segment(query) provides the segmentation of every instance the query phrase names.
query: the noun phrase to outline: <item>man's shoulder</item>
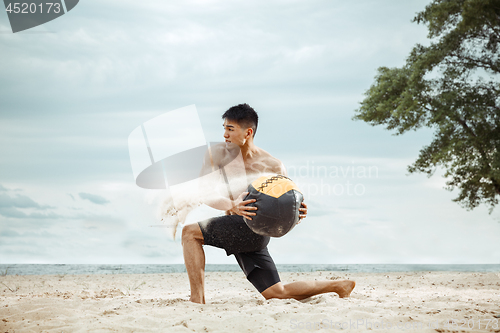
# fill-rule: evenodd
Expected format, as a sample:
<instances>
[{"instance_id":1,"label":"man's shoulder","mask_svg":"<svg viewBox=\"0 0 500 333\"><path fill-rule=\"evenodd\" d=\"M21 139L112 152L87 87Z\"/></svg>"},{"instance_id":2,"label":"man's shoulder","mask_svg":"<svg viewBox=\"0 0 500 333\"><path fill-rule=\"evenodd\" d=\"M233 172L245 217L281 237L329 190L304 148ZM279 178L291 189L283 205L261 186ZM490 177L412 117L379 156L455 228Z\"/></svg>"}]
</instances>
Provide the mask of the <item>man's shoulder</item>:
<instances>
[{"instance_id":1,"label":"man's shoulder","mask_svg":"<svg viewBox=\"0 0 500 333\"><path fill-rule=\"evenodd\" d=\"M228 149L225 143L214 143L210 145L208 150L214 159L219 160L227 156L228 155L232 155Z\"/></svg>"},{"instance_id":2,"label":"man's shoulder","mask_svg":"<svg viewBox=\"0 0 500 333\"><path fill-rule=\"evenodd\" d=\"M225 143L214 143L216 144L211 144L209 148L212 155L219 156L221 156L225 154L226 152L226 147Z\"/></svg>"},{"instance_id":3,"label":"man's shoulder","mask_svg":"<svg viewBox=\"0 0 500 333\"><path fill-rule=\"evenodd\" d=\"M281 164L281 162L279 159L272 155L268 152L261 148L259 148L260 150L260 154L261 158L268 160L271 163L277 163Z\"/></svg>"},{"instance_id":4,"label":"man's shoulder","mask_svg":"<svg viewBox=\"0 0 500 333\"><path fill-rule=\"evenodd\" d=\"M274 173L281 174L286 173L286 171L284 165L281 160L272 155L268 152L260 148L261 150L260 159L262 163L266 165L268 171L269 170Z\"/></svg>"},{"instance_id":5,"label":"man's shoulder","mask_svg":"<svg viewBox=\"0 0 500 333\"><path fill-rule=\"evenodd\" d=\"M231 149L228 149L225 143L218 143L214 144L211 144L207 152L207 156L210 156L214 165L225 165L233 160L238 156L239 150L235 148Z\"/></svg>"}]
</instances>

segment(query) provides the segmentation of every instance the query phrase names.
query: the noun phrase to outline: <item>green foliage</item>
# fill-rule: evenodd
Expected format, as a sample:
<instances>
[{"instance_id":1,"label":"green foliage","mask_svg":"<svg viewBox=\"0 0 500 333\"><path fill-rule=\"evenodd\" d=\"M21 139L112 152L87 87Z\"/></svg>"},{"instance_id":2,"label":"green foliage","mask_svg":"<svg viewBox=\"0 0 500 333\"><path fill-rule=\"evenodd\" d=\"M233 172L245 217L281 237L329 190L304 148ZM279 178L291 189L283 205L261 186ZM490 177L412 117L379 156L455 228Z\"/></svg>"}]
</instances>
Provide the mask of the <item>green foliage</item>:
<instances>
[{"instance_id":1,"label":"green foliage","mask_svg":"<svg viewBox=\"0 0 500 333\"><path fill-rule=\"evenodd\" d=\"M483 203L490 205L490 213L498 202L500 191L500 40L500 0L435 0L414 18L414 22L425 24L429 29L430 46L416 44L402 68L379 68L374 83L367 92L353 119L365 121L372 125L383 125L397 135L426 126L435 130L433 141L422 149L417 160L407 168L409 172L423 172L431 176L438 166L446 170L447 190L459 189L459 196L453 200L470 210Z\"/></svg>"}]
</instances>

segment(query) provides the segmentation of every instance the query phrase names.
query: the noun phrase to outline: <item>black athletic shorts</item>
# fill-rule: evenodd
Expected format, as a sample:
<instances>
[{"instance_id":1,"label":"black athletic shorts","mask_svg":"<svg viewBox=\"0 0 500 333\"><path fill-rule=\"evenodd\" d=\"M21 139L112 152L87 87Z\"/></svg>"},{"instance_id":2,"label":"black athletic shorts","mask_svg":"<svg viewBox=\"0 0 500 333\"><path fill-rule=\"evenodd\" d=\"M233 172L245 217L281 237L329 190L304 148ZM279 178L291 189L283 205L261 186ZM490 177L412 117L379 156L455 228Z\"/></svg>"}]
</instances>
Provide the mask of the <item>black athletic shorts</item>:
<instances>
[{"instance_id":1,"label":"black athletic shorts","mask_svg":"<svg viewBox=\"0 0 500 333\"><path fill-rule=\"evenodd\" d=\"M251 230L246 224L242 216L236 215L225 215L198 222L204 238L204 244L224 249L228 256L233 254L248 280L261 292L280 281L276 267L267 249L267 245L270 241L270 237L258 235Z\"/></svg>"}]
</instances>

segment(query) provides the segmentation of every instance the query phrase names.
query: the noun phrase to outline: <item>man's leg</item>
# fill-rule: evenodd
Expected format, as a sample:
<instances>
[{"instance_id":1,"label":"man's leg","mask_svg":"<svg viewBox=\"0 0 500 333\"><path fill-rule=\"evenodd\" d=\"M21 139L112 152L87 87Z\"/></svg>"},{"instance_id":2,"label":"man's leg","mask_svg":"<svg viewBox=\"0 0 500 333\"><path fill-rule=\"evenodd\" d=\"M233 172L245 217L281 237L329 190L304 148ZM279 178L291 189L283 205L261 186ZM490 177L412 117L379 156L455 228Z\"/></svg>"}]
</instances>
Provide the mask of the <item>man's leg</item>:
<instances>
[{"instance_id":1,"label":"man's leg","mask_svg":"<svg viewBox=\"0 0 500 333\"><path fill-rule=\"evenodd\" d=\"M182 231L182 243L184 260L190 283L191 293L190 302L205 304L204 291L204 280L205 256L203 248L204 240L203 235L199 226L196 222L195 224L185 225Z\"/></svg>"},{"instance_id":2,"label":"man's leg","mask_svg":"<svg viewBox=\"0 0 500 333\"><path fill-rule=\"evenodd\" d=\"M334 292L338 294L340 298L348 297L355 286L355 281L343 280L341 281L303 281L295 282L284 285L280 282L279 282L268 288L261 293L266 299L277 298L284 299L293 298L297 300L301 300L322 293Z\"/></svg>"}]
</instances>

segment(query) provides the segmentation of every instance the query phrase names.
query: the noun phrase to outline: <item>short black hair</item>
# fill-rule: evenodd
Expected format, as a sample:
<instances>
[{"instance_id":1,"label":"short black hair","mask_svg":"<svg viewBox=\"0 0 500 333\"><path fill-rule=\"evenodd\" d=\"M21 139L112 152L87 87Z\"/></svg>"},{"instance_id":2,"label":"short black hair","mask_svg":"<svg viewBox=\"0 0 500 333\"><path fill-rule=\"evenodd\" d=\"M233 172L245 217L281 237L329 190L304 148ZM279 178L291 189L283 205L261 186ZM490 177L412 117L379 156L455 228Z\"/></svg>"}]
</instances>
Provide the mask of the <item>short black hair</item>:
<instances>
[{"instance_id":1,"label":"short black hair","mask_svg":"<svg viewBox=\"0 0 500 333\"><path fill-rule=\"evenodd\" d=\"M255 110L247 104L245 103L234 106L230 108L222 115L222 119L225 119L237 122L241 127L249 127L253 129L253 137L254 137L257 129L258 123L258 116Z\"/></svg>"}]
</instances>

